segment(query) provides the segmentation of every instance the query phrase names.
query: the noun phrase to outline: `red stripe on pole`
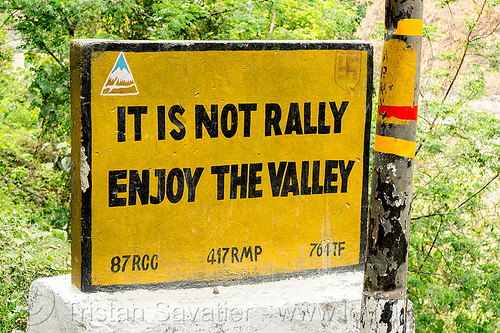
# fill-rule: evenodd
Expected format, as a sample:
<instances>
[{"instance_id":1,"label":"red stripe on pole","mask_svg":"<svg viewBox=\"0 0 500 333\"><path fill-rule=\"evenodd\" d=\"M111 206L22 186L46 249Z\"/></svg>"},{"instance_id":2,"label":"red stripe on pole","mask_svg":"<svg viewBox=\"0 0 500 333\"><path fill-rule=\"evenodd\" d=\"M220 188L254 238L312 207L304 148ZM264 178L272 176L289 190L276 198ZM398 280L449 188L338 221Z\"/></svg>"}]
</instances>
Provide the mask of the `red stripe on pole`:
<instances>
[{"instance_id":1,"label":"red stripe on pole","mask_svg":"<svg viewBox=\"0 0 500 333\"><path fill-rule=\"evenodd\" d=\"M412 120L417 120L418 110L418 105L412 106L388 106L380 105L378 110L378 114L381 115L384 113L386 118L395 117L399 119Z\"/></svg>"}]
</instances>

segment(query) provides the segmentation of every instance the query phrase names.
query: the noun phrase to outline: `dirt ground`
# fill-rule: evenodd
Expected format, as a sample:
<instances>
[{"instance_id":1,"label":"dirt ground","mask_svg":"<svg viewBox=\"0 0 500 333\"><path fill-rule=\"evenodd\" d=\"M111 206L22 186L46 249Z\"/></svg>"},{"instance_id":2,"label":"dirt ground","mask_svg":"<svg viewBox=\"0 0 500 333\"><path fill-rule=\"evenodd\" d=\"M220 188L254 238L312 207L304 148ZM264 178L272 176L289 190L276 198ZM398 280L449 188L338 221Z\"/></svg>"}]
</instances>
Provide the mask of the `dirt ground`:
<instances>
[{"instance_id":1,"label":"dirt ground","mask_svg":"<svg viewBox=\"0 0 500 333\"><path fill-rule=\"evenodd\" d=\"M438 32L441 36L436 41L431 43L424 38L422 44L421 73L421 86L428 84L431 79L428 75L430 68L436 68L445 64L435 59L436 55L445 50L454 49L466 38L464 31L460 29L462 20L468 15L476 17L473 13L479 9L477 6L482 4L484 0L463 0L441 9L437 7L435 1L424 1L424 24L438 25ZM381 39L374 39L373 35L384 21L385 1L378 0L368 7L366 16L362 23L361 27L356 34L358 38L371 41L374 45L375 75L379 75L381 54L383 43ZM486 91L487 95L479 100L469 102L470 105L493 112L500 120L500 73L488 71L485 76L487 82ZM500 23L500 5L493 10L484 12L478 30L473 36L482 36L486 42L500 41L500 27L496 26ZM465 62L460 73L465 74L468 66L473 61L477 62L478 58L468 57ZM457 83L451 91L451 97L456 96ZM488 63L482 59L481 64L487 67Z\"/></svg>"}]
</instances>

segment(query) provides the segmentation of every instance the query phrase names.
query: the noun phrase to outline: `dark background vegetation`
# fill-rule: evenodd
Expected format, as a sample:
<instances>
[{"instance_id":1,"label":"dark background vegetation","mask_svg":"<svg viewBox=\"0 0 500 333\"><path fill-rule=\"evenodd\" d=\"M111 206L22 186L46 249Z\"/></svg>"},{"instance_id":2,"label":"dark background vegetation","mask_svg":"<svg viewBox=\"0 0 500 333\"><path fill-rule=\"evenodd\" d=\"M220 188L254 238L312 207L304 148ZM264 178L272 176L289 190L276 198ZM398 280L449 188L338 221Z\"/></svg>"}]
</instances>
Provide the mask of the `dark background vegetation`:
<instances>
[{"instance_id":1,"label":"dark background vegetation","mask_svg":"<svg viewBox=\"0 0 500 333\"><path fill-rule=\"evenodd\" d=\"M69 272L69 239L70 166L69 41L76 38L142 39L353 39L359 36L381 45L384 17L362 22L364 18L380 10L380 5L350 0L162 0L7 0L0 2L0 333L26 329L28 288L33 279ZM420 108L413 198L408 293L415 306L418 332L495 332L500 330L500 263L499 259L500 185L500 122L492 114L471 106L474 100L495 89L494 77L498 75L500 48L498 30L500 0L436 0L426 1L433 10L428 16L424 10L424 34ZM16 67L13 62L14 50L6 33L19 35L22 42L16 52L24 51L24 67Z\"/></svg>"}]
</instances>

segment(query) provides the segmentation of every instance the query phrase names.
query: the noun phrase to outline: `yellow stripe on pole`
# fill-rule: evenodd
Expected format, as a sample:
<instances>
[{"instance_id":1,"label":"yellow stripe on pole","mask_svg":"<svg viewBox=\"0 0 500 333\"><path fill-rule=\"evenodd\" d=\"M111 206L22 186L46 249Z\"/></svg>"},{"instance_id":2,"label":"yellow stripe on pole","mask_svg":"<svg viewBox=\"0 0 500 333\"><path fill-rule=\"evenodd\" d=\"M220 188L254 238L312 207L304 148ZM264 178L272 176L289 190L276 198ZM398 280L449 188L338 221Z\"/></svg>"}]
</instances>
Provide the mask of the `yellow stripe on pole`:
<instances>
[{"instance_id":1,"label":"yellow stripe on pole","mask_svg":"<svg viewBox=\"0 0 500 333\"><path fill-rule=\"evenodd\" d=\"M397 35L418 36L422 36L423 26L423 20L421 19L403 19L399 21L398 20L397 28L394 32L393 34Z\"/></svg>"},{"instance_id":2,"label":"yellow stripe on pole","mask_svg":"<svg viewBox=\"0 0 500 333\"><path fill-rule=\"evenodd\" d=\"M416 65L417 55L415 48L408 48L406 41L395 39L384 42L382 61L382 71L380 80L379 101L379 105L392 106L409 106L414 105L415 94L414 92L416 83L415 79L417 75L417 69Z\"/></svg>"},{"instance_id":3,"label":"yellow stripe on pole","mask_svg":"<svg viewBox=\"0 0 500 333\"><path fill-rule=\"evenodd\" d=\"M388 137L377 135L375 137L375 148L374 146L375 151L382 153L392 154L407 157L413 159L415 158L415 149L416 145L415 142L405 140L391 137Z\"/></svg>"}]
</instances>

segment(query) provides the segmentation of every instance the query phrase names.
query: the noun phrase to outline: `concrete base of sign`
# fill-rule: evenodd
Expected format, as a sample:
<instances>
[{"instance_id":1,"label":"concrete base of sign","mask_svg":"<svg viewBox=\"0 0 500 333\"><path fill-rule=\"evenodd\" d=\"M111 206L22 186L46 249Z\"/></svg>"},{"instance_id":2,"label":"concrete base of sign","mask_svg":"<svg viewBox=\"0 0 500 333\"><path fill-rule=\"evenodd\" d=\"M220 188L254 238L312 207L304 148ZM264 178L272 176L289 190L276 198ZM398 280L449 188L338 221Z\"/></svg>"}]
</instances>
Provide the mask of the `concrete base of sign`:
<instances>
[{"instance_id":1,"label":"concrete base of sign","mask_svg":"<svg viewBox=\"0 0 500 333\"><path fill-rule=\"evenodd\" d=\"M292 278L280 281L255 284L172 290L139 290L116 292L83 293L71 284L70 275L66 275L36 280L31 286L29 298L29 312L28 333L67 332L75 333L82 332L221 332L359 332L363 272L338 272L340 273L303 278Z\"/></svg>"},{"instance_id":2,"label":"concrete base of sign","mask_svg":"<svg viewBox=\"0 0 500 333\"><path fill-rule=\"evenodd\" d=\"M356 332L359 325L363 272L344 272L335 274L304 278L293 278L280 281L255 284L172 290L140 290L117 292L82 293L71 284L69 275L40 279L33 283L30 290L30 316L28 326L28 333L44 332L122 332L245 332Z\"/></svg>"}]
</instances>

